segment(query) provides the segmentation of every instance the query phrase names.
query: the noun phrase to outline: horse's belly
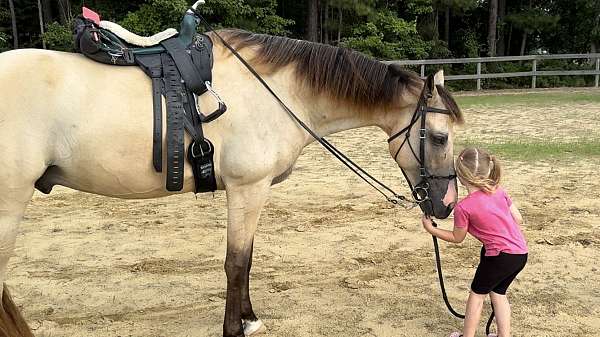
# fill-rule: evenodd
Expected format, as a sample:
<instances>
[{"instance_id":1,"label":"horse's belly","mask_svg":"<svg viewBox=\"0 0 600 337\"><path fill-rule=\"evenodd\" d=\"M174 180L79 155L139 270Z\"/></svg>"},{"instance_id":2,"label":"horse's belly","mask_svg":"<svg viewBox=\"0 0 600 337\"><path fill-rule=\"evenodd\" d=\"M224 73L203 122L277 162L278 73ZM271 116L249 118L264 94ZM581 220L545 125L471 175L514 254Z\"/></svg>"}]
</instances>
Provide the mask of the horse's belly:
<instances>
[{"instance_id":1,"label":"horse's belly","mask_svg":"<svg viewBox=\"0 0 600 337\"><path fill-rule=\"evenodd\" d=\"M121 198L151 198L174 194L165 190L166 172L155 172L152 162L153 113L150 81L146 75L136 67L114 67L95 63L85 59L70 56L75 62L69 66L78 68L79 77L63 77L63 81L56 87L69 88L69 90L56 90L52 101L65 108L59 111L54 108L55 129L56 137L53 154L47 171L38 182L39 187L51 188L52 185L60 185L87 192ZM184 187L181 192L193 191L194 185L191 167L186 162ZM167 123L165 115L166 109L163 104L163 122ZM166 156L166 145L163 140L163 155ZM163 168L167 167L165 158L163 158ZM162 126L165 134L167 125Z\"/></svg>"},{"instance_id":2,"label":"horse's belly","mask_svg":"<svg viewBox=\"0 0 600 337\"><path fill-rule=\"evenodd\" d=\"M76 146L71 149L69 158L58 162L57 169L48 171L49 181L58 184L86 192L115 197L126 198L151 198L165 196L174 193L166 191L166 158L163 157L163 172L156 172L152 163L152 129L141 120L134 119L128 128L119 128L113 123L107 129L106 124L99 129L106 131L94 132L90 138L88 131L75 137L79 139ZM190 166L186 161L184 168L184 185L180 193L193 191L194 185L192 170ZM166 155L166 144L163 144L163 155Z\"/></svg>"},{"instance_id":3,"label":"horse's belly","mask_svg":"<svg viewBox=\"0 0 600 337\"><path fill-rule=\"evenodd\" d=\"M182 190L178 192L167 192L165 185L165 178L163 174L137 168L133 165L130 172L124 173L117 170L110 170L94 171L93 167L82 170L78 173L56 166L50 166L42 176L36 181L35 186L38 190L46 194L50 193L55 185L59 185L86 192L113 197L129 199L141 199L161 197L178 193L192 192L194 187L193 178L190 172L186 172L185 182Z\"/></svg>"}]
</instances>

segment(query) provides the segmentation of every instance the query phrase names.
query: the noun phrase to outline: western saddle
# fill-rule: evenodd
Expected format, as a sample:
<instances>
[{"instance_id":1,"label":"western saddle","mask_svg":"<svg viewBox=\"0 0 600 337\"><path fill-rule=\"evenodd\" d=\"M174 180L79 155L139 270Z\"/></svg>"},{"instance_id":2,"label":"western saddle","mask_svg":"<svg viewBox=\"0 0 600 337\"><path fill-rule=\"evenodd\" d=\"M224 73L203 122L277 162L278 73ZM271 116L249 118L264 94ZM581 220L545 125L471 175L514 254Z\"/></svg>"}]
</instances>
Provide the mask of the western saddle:
<instances>
[{"instance_id":1,"label":"western saddle","mask_svg":"<svg viewBox=\"0 0 600 337\"><path fill-rule=\"evenodd\" d=\"M184 146L184 129L193 139L187 150L187 158L193 170L196 194L216 190L216 183L213 159L214 148L211 142L203 136L202 124L215 120L226 111L226 105L211 87L213 62L212 41L207 35L195 33L200 20L196 7L205 1L200 0L185 13L179 32L172 28L149 37L138 36L115 23L107 21L100 21L99 15L84 7L82 16L76 19L75 30L75 50L94 60L107 64L123 66L138 66L152 79L153 112L154 116L153 135L153 166L158 173L163 171L162 156L163 158L162 95L166 99L167 121L166 136L167 150L166 187L167 191L180 191L183 187L185 151ZM201 114L198 108L198 97L208 92L218 101L218 109L208 115Z\"/></svg>"}]
</instances>

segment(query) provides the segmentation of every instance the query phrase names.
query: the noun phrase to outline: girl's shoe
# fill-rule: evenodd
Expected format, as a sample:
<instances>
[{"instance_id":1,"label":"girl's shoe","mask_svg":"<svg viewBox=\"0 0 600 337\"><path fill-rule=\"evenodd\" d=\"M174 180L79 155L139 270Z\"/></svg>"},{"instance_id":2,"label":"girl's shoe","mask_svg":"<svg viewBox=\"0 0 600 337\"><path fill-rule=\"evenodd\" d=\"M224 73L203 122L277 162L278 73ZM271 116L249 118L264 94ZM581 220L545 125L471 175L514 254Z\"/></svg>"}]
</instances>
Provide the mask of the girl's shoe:
<instances>
[{"instance_id":1,"label":"girl's shoe","mask_svg":"<svg viewBox=\"0 0 600 337\"><path fill-rule=\"evenodd\" d=\"M491 333L486 336L488 337L498 337L498 335L494 333Z\"/></svg>"},{"instance_id":2,"label":"girl's shoe","mask_svg":"<svg viewBox=\"0 0 600 337\"><path fill-rule=\"evenodd\" d=\"M451 333L449 337L462 337L462 334L459 332L455 332Z\"/></svg>"}]
</instances>

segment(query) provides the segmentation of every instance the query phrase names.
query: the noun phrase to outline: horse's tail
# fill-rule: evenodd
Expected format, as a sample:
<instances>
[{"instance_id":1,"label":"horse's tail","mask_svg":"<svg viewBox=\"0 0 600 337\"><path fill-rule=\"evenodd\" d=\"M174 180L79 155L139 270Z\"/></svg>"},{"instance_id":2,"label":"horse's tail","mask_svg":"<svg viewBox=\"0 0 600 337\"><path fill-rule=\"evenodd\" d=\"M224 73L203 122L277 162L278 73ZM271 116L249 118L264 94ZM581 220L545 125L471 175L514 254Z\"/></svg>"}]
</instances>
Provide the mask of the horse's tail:
<instances>
[{"instance_id":1,"label":"horse's tail","mask_svg":"<svg viewBox=\"0 0 600 337\"><path fill-rule=\"evenodd\" d=\"M34 337L34 336L21 314L19 309L14 303L11 298L6 284L3 284L2 301L2 306L0 309L0 337Z\"/></svg>"}]
</instances>

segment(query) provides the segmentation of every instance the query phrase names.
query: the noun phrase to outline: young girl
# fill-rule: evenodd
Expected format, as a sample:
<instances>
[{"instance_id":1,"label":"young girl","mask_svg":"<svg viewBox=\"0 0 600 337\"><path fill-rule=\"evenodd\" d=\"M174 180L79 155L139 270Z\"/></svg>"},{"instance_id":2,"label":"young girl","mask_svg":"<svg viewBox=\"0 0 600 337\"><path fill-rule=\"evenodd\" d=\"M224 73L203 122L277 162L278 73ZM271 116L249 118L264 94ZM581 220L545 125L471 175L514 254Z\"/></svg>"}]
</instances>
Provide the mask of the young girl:
<instances>
[{"instance_id":1,"label":"young girl","mask_svg":"<svg viewBox=\"0 0 600 337\"><path fill-rule=\"evenodd\" d=\"M422 221L424 228L431 234L445 241L456 243L462 242L468 232L483 243L480 258L480 262L471 285L471 291L467 302L464 325L462 333L454 332L449 337L474 337L479 323L485 297L489 294L494 308L498 330L498 337L510 337L510 307L506 294L507 288L526 264L528 248L519 226L522 222L522 216L505 191L499 185L501 174L500 166L496 158L483 150L475 148L466 148L459 155L455 164L458 180L468 189L468 195L457 203L454 209L454 230L450 231L433 227L430 219L423 215Z\"/></svg>"}]
</instances>

